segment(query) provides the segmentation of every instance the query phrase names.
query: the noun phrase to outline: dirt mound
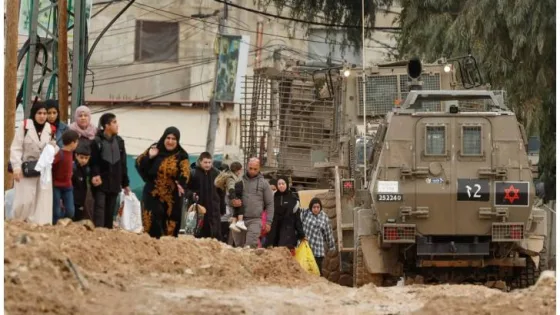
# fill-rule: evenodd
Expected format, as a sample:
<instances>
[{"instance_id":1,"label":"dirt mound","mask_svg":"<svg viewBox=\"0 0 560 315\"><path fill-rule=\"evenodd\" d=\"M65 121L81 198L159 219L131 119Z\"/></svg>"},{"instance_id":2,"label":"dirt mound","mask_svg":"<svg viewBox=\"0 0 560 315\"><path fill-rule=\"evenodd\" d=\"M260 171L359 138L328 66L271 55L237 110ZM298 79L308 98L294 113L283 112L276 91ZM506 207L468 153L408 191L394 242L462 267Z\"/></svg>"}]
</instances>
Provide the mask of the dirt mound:
<instances>
[{"instance_id":1,"label":"dirt mound","mask_svg":"<svg viewBox=\"0 0 560 315\"><path fill-rule=\"evenodd\" d=\"M52 227L39 227L16 222L5 222L5 258L4 262L5 310L7 314L182 314L430 314L555 314L555 276L544 276L535 287L510 293L505 293L480 286L447 285L443 286L407 286L378 288L370 284L358 289L343 287L305 273L285 249L261 250L249 250L235 249L213 240L197 240L190 237L180 238L164 238L158 241L147 236L105 229L94 229L90 225L74 224Z\"/></svg>"},{"instance_id":2,"label":"dirt mound","mask_svg":"<svg viewBox=\"0 0 560 315\"><path fill-rule=\"evenodd\" d=\"M481 315L492 314L515 314L550 315L555 314L556 304L556 280L553 272L544 272L537 284L535 286L522 290L517 290L510 293L505 293L495 290L488 290L484 287L468 285L462 286L448 286L448 288L442 288L442 286L432 287L445 293L439 296L431 294L430 290L425 291L420 295L429 298L424 307L414 313L418 315L457 314Z\"/></svg>"},{"instance_id":3,"label":"dirt mound","mask_svg":"<svg viewBox=\"0 0 560 315\"><path fill-rule=\"evenodd\" d=\"M146 234L138 235L126 232L103 229L88 229L85 225L71 224L65 227L57 226L34 227L20 222L5 222L5 260L5 301L8 312L49 312L58 314L71 313L80 308L84 292L91 292L93 287L100 285L123 291L136 279L144 277L166 280L162 273L170 277L167 281L188 277L189 283L201 288L207 287L217 289L264 284L273 284L285 286L295 286L322 280L305 273L290 255L287 249L259 250L235 249L217 241L190 237L153 239ZM73 301L72 296L79 296Z\"/></svg>"}]
</instances>

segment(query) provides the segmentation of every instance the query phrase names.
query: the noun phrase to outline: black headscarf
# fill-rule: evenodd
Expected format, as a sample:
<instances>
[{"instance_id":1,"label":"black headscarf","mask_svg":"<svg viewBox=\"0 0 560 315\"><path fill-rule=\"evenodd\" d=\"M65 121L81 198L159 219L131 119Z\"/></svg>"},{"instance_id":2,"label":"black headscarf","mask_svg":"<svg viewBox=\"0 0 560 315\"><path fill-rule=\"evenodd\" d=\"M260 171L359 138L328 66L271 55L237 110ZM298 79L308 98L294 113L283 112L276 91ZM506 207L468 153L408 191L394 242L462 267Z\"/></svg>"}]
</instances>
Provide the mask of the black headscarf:
<instances>
[{"instance_id":1,"label":"black headscarf","mask_svg":"<svg viewBox=\"0 0 560 315\"><path fill-rule=\"evenodd\" d=\"M288 178L287 178L283 176L279 176L276 181L275 185L277 189L275 195L280 195L278 196L292 194L292 192L291 192ZM280 191L278 187L278 182L279 180L283 180L286 184L286 190L283 192Z\"/></svg>"},{"instance_id":2,"label":"black headscarf","mask_svg":"<svg viewBox=\"0 0 560 315\"><path fill-rule=\"evenodd\" d=\"M52 108L56 109L57 113L57 117L54 123L54 124L57 128L59 125L60 119L60 115L59 104L57 100L48 99L50 100L46 100L45 103L47 111Z\"/></svg>"},{"instance_id":3,"label":"black headscarf","mask_svg":"<svg viewBox=\"0 0 560 315\"><path fill-rule=\"evenodd\" d=\"M32 107L30 111L30 117L29 117L33 122L33 123L38 135L42 132L44 127L46 123L40 124L37 122L35 117L37 113L40 109L47 109L45 103L41 102L36 102Z\"/></svg>"},{"instance_id":4,"label":"black headscarf","mask_svg":"<svg viewBox=\"0 0 560 315\"><path fill-rule=\"evenodd\" d=\"M179 153L184 154L188 159L188 155L187 153L181 146L179 142L180 142L180 131L175 127L168 127L164 132L157 144L158 152L159 150L158 157L164 157L164 158L175 154L179 152ZM168 135L170 135L170 134L174 135L176 137L177 141L177 145L175 149L171 151L168 151L165 147L165 141Z\"/></svg>"}]
</instances>

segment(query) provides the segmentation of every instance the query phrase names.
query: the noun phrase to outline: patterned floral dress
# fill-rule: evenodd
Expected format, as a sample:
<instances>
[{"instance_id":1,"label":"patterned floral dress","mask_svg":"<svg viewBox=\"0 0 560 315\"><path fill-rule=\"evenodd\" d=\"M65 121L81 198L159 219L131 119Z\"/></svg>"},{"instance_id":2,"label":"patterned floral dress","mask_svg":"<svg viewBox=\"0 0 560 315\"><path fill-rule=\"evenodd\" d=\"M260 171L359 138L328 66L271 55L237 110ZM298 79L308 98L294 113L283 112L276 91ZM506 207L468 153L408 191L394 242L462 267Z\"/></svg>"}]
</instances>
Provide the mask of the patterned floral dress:
<instances>
[{"instance_id":1,"label":"patterned floral dress","mask_svg":"<svg viewBox=\"0 0 560 315\"><path fill-rule=\"evenodd\" d=\"M183 201L183 197L179 195L177 183L181 186L186 189L190 176L191 171L187 153L182 149L171 152L161 151L155 158L149 159L149 149L136 158L136 168L145 182L142 199L142 210L144 231L148 233L153 237L158 238L162 236L177 236L180 227Z\"/></svg>"}]
</instances>

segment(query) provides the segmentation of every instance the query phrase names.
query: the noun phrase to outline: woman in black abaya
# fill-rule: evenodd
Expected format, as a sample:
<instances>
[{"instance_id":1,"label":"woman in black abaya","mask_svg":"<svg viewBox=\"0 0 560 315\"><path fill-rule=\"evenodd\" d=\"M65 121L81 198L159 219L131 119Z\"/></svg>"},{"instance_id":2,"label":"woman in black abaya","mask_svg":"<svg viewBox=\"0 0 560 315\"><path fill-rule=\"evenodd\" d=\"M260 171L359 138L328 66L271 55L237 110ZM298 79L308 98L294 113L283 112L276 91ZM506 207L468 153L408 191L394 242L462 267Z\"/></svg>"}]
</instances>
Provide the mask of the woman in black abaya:
<instances>
[{"instance_id":1,"label":"woman in black abaya","mask_svg":"<svg viewBox=\"0 0 560 315\"><path fill-rule=\"evenodd\" d=\"M142 199L142 211L144 231L158 239L162 236L177 236L180 228L183 196L190 176L190 165L187 152L179 145L180 135L179 129L170 126L165 131L158 143L154 144L138 157L136 161L136 168L145 183Z\"/></svg>"}]
</instances>

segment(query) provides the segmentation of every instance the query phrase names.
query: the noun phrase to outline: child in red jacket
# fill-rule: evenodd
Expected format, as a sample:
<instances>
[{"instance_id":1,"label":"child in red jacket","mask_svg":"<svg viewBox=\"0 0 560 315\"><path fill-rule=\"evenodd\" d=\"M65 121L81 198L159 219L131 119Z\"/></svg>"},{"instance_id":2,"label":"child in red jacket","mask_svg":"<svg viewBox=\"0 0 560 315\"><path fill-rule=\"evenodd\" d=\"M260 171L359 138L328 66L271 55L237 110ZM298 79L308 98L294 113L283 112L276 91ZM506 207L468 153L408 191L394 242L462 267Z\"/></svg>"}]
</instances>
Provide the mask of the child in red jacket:
<instances>
[{"instance_id":1,"label":"child in red jacket","mask_svg":"<svg viewBox=\"0 0 560 315\"><path fill-rule=\"evenodd\" d=\"M63 147L55 157L53 163L52 173L53 181L53 225L57 223L58 220L64 217L73 218L75 211L73 193L72 177L73 163L73 153L78 145L79 134L75 131L69 129L62 134L62 139ZM64 214L61 205L61 200L64 207Z\"/></svg>"}]
</instances>

